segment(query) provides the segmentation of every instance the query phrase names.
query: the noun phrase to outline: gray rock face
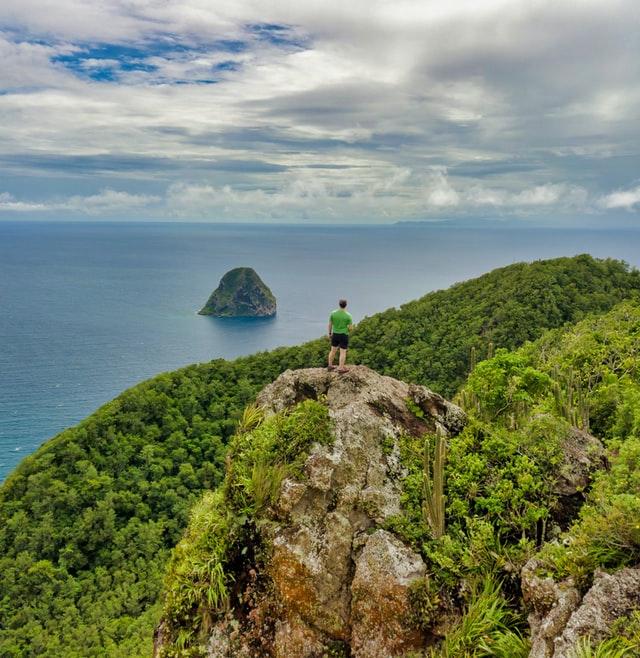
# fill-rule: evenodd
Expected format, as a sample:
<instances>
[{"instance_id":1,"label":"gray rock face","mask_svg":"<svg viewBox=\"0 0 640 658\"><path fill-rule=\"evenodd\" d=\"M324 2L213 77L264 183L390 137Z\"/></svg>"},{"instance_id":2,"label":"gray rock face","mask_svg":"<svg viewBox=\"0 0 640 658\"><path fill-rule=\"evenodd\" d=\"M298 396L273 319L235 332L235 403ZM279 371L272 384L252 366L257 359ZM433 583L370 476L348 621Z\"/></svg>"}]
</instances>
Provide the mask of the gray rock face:
<instances>
[{"instance_id":1,"label":"gray rock face","mask_svg":"<svg viewBox=\"0 0 640 658\"><path fill-rule=\"evenodd\" d=\"M233 269L225 274L203 308L198 313L202 315L214 315L220 317L266 317L276 315L276 299L271 291L252 268L242 267Z\"/></svg>"},{"instance_id":2,"label":"gray rock face","mask_svg":"<svg viewBox=\"0 0 640 658\"><path fill-rule=\"evenodd\" d=\"M554 641L563 631L569 619L580 603L580 595L572 580L567 580L557 584L551 577L542 578L536 575L535 570L542 565L537 559L530 559L522 570L522 590L524 602L530 611L528 617L531 634L531 650L528 658L551 658L554 654Z\"/></svg>"},{"instance_id":3,"label":"gray rock face","mask_svg":"<svg viewBox=\"0 0 640 658\"><path fill-rule=\"evenodd\" d=\"M393 535L383 530L378 530L370 536L356 560L354 577L351 583L351 650L353 655L369 658L399 655L422 644L421 633L407 624L410 609L408 603L408 589L412 582L426 574L426 568L422 558L407 547Z\"/></svg>"},{"instance_id":4,"label":"gray rock face","mask_svg":"<svg viewBox=\"0 0 640 658\"><path fill-rule=\"evenodd\" d=\"M625 568L613 574L602 572L596 572L593 585L584 597L580 606L571 616L561 636L556 639L554 658L570 658L571 651L581 637L590 636L594 644L610 636L611 626L616 620L627 616L634 610L640 609L640 569Z\"/></svg>"},{"instance_id":5,"label":"gray rock face","mask_svg":"<svg viewBox=\"0 0 640 658\"><path fill-rule=\"evenodd\" d=\"M278 412L308 398L326 397L335 437L333 446L314 446L306 462L304 481L284 480L277 505L280 522L262 532L262 540L269 548L270 558L261 577L269 581L268 593L255 602L229 645L227 630L233 628L234 611L212 631L208 656L252 655L251 638L269 639L260 655L293 658L327 655L329 651L346 651L356 658L384 658L422 647L425 638L408 622L408 585L427 571L421 557L388 532L379 529L379 523L400 511L401 480L405 474L399 460L397 438L402 434L418 435L438 429L447 436L458 432L466 422L463 411L424 387L414 386L378 374L365 367L354 367L346 374L330 373L323 369L287 371L260 393L257 402L269 413ZM407 406L407 399L424 410L424 418L417 418Z\"/></svg>"},{"instance_id":6,"label":"gray rock face","mask_svg":"<svg viewBox=\"0 0 640 658\"><path fill-rule=\"evenodd\" d=\"M572 426L563 439L561 445L561 460L556 469L556 475L554 485L554 492L559 496L555 507L552 511L552 520L557 523L560 529L566 529L577 515L579 510L585 499L585 492L594 473L605 466L605 450L599 439L584 431Z\"/></svg>"},{"instance_id":7,"label":"gray rock face","mask_svg":"<svg viewBox=\"0 0 640 658\"><path fill-rule=\"evenodd\" d=\"M524 567L522 573L522 590L525 603L530 609L528 620L530 626L532 648L528 658L570 658L580 638L589 636L594 644L610 636L611 626L616 620L627 616L634 610L640 609L640 569L625 568L613 574L596 572L593 585L582 599L571 579L558 583L549 578L541 578L535 575L535 571L541 564L533 558Z\"/></svg>"},{"instance_id":8,"label":"gray rock face","mask_svg":"<svg viewBox=\"0 0 640 658\"><path fill-rule=\"evenodd\" d=\"M603 466L605 453L602 443L593 435L574 427L570 431L562 444L563 459L560 465L559 476L555 485L555 492L562 496L570 496L584 491L590 482L592 473Z\"/></svg>"}]
</instances>

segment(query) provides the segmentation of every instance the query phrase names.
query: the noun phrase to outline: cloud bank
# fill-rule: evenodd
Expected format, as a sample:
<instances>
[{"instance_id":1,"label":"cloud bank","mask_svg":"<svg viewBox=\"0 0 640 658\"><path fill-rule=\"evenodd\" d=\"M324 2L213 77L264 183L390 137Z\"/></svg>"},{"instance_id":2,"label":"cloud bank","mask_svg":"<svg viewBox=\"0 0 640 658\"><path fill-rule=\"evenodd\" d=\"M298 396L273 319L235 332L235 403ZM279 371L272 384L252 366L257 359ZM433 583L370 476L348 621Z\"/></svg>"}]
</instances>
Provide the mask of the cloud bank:
<instances>
[{"instance_id":1,"label":"cloud bank","mask_svg":"<svg viewBox=\"0 0 640 658\"><path fill-rule=\"evenodd\" d=\"M39 0L5 0L0 13L0 218L27 217L260 221L390 222L395 220L486 217L587 218L605 223L614 215L633 222L640 208L640 136L640 41L634 37L639 11L634 0L533 2L492 0L485 2L360 1L315 3L184 0L178 3L60 0L53 5Z\"/></svg>"}]
</instances>

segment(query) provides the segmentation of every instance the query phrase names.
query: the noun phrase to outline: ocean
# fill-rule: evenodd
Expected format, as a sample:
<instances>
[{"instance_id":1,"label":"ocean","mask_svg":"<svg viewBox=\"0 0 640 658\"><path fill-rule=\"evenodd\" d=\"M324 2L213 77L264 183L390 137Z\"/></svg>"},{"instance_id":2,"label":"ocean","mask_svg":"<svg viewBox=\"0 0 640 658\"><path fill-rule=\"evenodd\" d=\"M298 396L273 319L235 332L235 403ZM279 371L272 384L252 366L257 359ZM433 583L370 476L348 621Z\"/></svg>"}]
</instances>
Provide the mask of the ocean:
<instances>
[{"instance_id":1,"label":"ocean","mask_svg":"<svg viewBox=\"0 0 640 658\"><path fill-rule=\"evenodd\" d=\"M169 223L0 222L0 482L25 457L51 436L76 423L123 390L158 373L220 357L228 358L306 341L325 333L328 314L344 296L356 320L512 262L583 253L621 259L640 267L640 230L608 231L494 228L468 229L423 225L349 226L234 225ZM225 272L237 266L252 266L278 298L278 315L272 319L218 319L196 315Z\"/></svg>"}]
</instances>

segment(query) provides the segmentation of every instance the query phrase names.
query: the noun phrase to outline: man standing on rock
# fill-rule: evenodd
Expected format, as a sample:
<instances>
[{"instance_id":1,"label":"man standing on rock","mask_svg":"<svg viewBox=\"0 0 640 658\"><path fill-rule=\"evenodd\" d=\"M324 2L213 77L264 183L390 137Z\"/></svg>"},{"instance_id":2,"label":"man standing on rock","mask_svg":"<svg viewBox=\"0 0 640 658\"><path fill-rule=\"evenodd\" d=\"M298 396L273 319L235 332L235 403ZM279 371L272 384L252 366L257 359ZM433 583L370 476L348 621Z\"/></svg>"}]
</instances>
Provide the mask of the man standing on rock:
<instances>
[{"instance_id":1,"label":"man standing on rock","mask_svg":"<svg viewBox=\"0 0 640 658\"><path fill-rule=\"evenodd\" d=\"M328 327L328 334L331 341L331 348L328 357L328 370L331 371L335 369L333 362L337 348L340 348L338 372L343 373L349 371L345 366L349 337L349 333L353 327L353 322L351 314L345 310L348 303L344 298L339 301L339 308L333 311L330 315Z\"/></svg>"}]
</instances>

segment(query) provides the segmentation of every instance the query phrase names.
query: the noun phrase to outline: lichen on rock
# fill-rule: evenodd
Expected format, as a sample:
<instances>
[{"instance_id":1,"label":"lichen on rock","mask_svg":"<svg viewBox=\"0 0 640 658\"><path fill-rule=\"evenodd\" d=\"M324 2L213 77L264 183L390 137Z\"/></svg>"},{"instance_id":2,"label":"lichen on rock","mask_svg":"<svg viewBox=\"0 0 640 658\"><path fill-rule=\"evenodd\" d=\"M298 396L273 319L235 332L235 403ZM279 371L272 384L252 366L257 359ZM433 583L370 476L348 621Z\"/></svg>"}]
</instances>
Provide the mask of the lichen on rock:
<instances>
[{"instance_id":1,"label":"lichen on rock","mask_svg":"<svg viewBox=\"0 0 640 658\"><path fill-rule=\"evenodd\" d=\"M318 369L287 371L258 396L258 403L273 414L308 397L325 396L334 428L334 444L315 448L305 464L305 482L283 484L280 508L285 518L272 543L272 561L266 568L284 612L274 639L274 655L312 656L317 647L336 640L347 643L353 656L373 658L422 646L422 634L409 622L408 585L425 574L426 567L421 557L391 534L378 528L387 519L399 513L403 471L382 446L406 433L418 435L440 428L445 434L456 433L465 424L463 411L427 389L382 376L364 367L354 367L345 376ZM408 399L425 410L418 418L407 405ZM313 641L291 644L290 637L312 637Z\"/></svg>"},{"instance_id":2,"label":"lichen on rock","mask_svg":"<svg viewBox=\"0 0 640 658\"><path fill-rule=\"evenodd\" d=\"M226 608L211 612L213 623L207 629L207 655L212 658L236 656L266 656L296 658L329 655L348 655L358 658L382 658L424 648L427 637L410 615L409 586L427 573L422 557L381 525L401 511L402 481L405 473L395 448L401 436L438 432L446 436L456 434L465 424L464 412L428 389L389 378L357 365L344 375L316 368L285 372L258 395L257 403L265 415L265 424L314 399L327 407L332 440L313 444L305 458L301 473L287 475L280 484L278 494L264 517L254 522L253 544L238 551L230 579L232 592ZM413 406L423 411L416 415Z\"/></svg>"},{"instance_id":3,"label":"lichen on rock","mask_svg":"<svg viewBox=\"0 0 640 658\"><path fill-rule=\"evenodd\" d=\"M571 616L562 633L554 642L555 647L554 658L569 658L579 639L587 636L595 643L610 637L613 623L624 618L632 612L640 608L640 568L624 568L612 574L600 570L595 573L593 585L585 595L580 605Z\"/></svg>"},{"instance_id":4,"label":"lichen on rock","mask_svg":"<svg viewBox=\"0 0 640 658\"><path fill-rule=\"evenodd\" d=\"M423 644L422 632L410 623L411 613L408 594L409 586L426 573L426 566L422 558L389 532L379 529L370 536L357 556L354 577L351 584L351 649L353 654L365 658L400 655Z\"/></svg>"},{"instance_id":5,"label":"lichen on rock","mask_svg":"<svg viewBox=\"0 0 640 658\"><path fill-rule=\"evenodd\" d=\"M536 572L543 566L540 561L533 557L524 567L521 574L523 599L529 610L528 620L531 634L531 650L528 658L551 658L554 654L554 641L562 632L571 616L580 603L580 596L579 591L571 579L558 583L548 576L541 576Z\"/></svg>"}]
</instances>

